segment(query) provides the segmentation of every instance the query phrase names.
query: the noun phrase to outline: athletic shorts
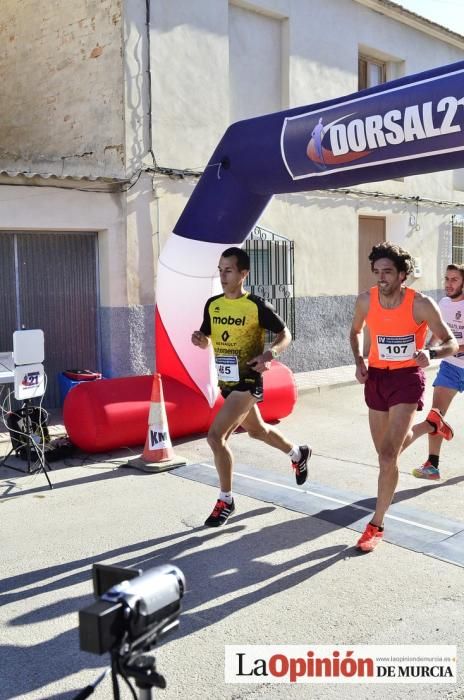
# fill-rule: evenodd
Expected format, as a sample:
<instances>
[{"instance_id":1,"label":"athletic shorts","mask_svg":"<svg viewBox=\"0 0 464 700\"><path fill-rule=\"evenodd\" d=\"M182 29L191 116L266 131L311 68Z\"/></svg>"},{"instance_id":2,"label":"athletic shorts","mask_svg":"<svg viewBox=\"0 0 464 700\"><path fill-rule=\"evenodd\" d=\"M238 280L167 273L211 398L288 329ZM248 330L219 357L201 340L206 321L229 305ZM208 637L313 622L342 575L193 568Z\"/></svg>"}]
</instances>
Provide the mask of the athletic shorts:
<instances>
[{"instance_id":1,"label":"athletic shorts","mask_svg":"<svg viewBox=\"0 0 464 700\"><path fill-rule=\"evenodd\" d=\"M464 391L464 368L459 367L443 360L439 366L439 370L433 384L434 387L444 387L456 390L461 393Z\"/></svg>"},{"instance_id":2,"label":"athletic shorts","mask_svg":"<svg viewBox=\"0 0 464 700\"><path fill-rule=\"evenodd\" d=\"M257 372L257 377L243 379L236 384L220 385L221 394L225 400L233 391L238 391L242 392L249 391L253 397L257 399L257 403L263 402L263 380L261 375Z\"/></svg>"},{"instance_id":3,"label":"athletic shorts","mask_svg":"<svg viewBox=\"0 0 464 700\"><path fill-rule=\"evenodd\" d=\"M425 373L420 367L408 367L395 370L368 367L368 378L364 386L364 393L367 406L371 409L379 411L388 411L390 407L400 404L417 404L417 410L422 410L424 404L423 400L425 387Z\"/></svg>"}]
</instances>

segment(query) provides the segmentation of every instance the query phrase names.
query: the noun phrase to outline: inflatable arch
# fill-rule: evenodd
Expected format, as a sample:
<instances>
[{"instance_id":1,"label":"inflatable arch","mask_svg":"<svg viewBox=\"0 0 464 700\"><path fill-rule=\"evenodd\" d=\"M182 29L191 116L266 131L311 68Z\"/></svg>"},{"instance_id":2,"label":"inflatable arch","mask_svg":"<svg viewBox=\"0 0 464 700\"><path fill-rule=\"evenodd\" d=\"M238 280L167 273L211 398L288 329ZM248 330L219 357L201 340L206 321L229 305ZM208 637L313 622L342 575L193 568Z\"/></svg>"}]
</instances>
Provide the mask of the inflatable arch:
<instances>
[{"instance_id":1,"label":"inflatable arch","mask_svg":"<svg viewBox=\"0 0 464 700\"><path fill-rule=\"evenodd\" d=\"M274 194L342 187L363 183L436 171L464 167L464 62L460 62L404 78L334 100L250 119L231 125L218 145L161 254L158 271L156 322L156 370L180 387L178 406L191 398L193 415L190 422L181 411L183 428L177 425L175 399L168 420L172 437L197 431L199 414L203 415L202 426L207 426L218 405L213 353L195 348L190 341L191 332L200 325L206 298L221 292L216 271L221 252L228 246L242 244ZM64 413L66 427L72 440L82 447L81 432L76 424L83 421L79 395L84 401L81 385L68 394ZM283 417L289 413L289 402L279 411L280 395L292 380L281 375L276 386L273 369L265 375L266 394L271 397L275 409L268 412L267 419ZM85 449L107 449L125 444L139 444L145 440L146 414L141 437L133 424L134 440L118 441L117 426L112 420L100 420L102 432L112 431L114 439L85 445ZM131 382L134 389L139 378L89 383L82 390L96 393L113 382ZM102 410L105 415L105 396L95 396L85 405L89 411ZM128 405L124 423L133 422ZM144 401L148 407L149 389Z\"/></svg>"}]
</instances>

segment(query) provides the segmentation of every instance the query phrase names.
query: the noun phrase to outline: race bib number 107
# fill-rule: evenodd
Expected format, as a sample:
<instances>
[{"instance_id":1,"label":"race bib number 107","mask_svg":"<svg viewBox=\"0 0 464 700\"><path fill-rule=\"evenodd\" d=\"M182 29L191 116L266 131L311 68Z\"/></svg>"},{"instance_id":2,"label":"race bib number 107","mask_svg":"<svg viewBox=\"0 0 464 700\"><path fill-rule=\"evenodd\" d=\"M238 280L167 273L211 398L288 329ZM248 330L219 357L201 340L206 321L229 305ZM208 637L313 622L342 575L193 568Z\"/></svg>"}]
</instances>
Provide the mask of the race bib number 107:
<instances>
[{"instance_id":1,"label":"race bib number 107","mask_svg":"<svg viewBox=\"0 0 464 700\"><path fill-rule=\"evenodd\" d=\"M387 361L404 361L413 359L416 350L415 335L407 335L405 336L377 336L377 342L379 359Z\"/></svg>"}]
</instances>

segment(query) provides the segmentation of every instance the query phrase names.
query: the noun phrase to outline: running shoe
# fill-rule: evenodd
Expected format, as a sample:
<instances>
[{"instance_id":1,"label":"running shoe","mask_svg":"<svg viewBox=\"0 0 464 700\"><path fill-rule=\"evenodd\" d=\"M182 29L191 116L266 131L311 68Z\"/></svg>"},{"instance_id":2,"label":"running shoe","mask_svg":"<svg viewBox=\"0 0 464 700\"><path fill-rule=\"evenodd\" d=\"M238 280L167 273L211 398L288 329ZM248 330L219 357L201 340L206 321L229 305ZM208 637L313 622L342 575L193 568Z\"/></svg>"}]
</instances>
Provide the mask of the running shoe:
<instances>
[{"instance_id":1,"label":"running shoe","mask_svg":"<svg viewBox=\"0 0 464 700\"><path fill-rule=\"evenodd\" d=\"M311 457L312 451L310 447L306 445L299 446L301 456L299 462L292 462L292 466L295 471L295 476L297 485L303 485L307 479L308 475L308 470L307 463Z\"/></svg>"},{"instance_id":2,"label":"running shoe","mask_svg":"<svg viewBox=\"0 0 464 700\"><path fill-rule=\"evenodd\" d=\"M364 532L356 544L356 548L364 552L369 552L373 551L378 544L383 540L384 531L379 529L378 527L369 523L366 527Z\"/></svg>"},{"instance_id":3,"label":"running shoe","mask_svg":"<svg viewBox=\"0 0 464 700\"><path fill-rule=\"evenodd\" d=\"M441 437L446 440L450 440L454 437L454 432L450 425L445 421L439 409L433 407L429 412L426 419L429 423L435 427L435 431L431 434L433 435Z\"/></svg>"},{"instance_id":4,"label":"running shoe","mask_svg":"<svg viewBox=\"0 0 464 700\"><path fill-rule=\"evenodd\" d=\"M440 474L439 469L435 467L427 460L423 465L418 468L412 469L412 474L417 478L421 478L431 480L440 480Z\"/></svg>"},{"instance_id":5,"label":"running shoe","mask_svg":"<svg viewBox=\"0 0 464 700\"><path fill-rule=\"evenodd\" d=\"M212 512L205 522L205 526L212 527L218 527L226 523L229 517L235 510L234 500L229 504L222 500L218 499L214 508Z\"/></svg>"}]
</instances>

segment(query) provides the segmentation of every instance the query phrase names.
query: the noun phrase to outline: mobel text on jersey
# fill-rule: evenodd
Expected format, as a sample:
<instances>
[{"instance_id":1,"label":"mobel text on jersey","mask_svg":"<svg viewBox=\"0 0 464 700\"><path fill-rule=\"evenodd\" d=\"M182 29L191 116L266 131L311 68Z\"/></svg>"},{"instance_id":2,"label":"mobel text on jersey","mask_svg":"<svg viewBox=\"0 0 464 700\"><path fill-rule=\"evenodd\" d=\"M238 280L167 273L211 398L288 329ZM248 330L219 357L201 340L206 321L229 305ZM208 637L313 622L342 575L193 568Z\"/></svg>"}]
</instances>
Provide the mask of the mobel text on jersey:
<instances>
[{"instance_id":1,"label":"mobel text on jersey","mask_svg":"<svg viewBox=\"0 0 464 700\"><path fill-rule=\"evenodd\" d=\"M231 325L244 326L246 322L246 316L238 317L234 317L229 315L228 317L226 316L222 317L218 316L213 316L212 320L213 324L227 325Z\"/></svg>"}]
</instances>

